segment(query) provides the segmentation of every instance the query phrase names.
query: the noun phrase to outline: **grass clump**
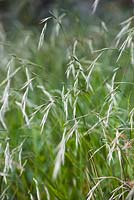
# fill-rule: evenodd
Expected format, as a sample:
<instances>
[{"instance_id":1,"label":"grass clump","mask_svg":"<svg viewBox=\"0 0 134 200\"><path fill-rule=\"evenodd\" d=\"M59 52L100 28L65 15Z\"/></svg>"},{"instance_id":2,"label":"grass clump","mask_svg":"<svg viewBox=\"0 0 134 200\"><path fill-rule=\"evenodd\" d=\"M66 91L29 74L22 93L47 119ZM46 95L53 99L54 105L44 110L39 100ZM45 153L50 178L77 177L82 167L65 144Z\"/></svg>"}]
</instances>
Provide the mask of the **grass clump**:
<instances>
[{"instance_id":1,"label":"grass clump","mask_svg":"<svg viewBox=\"0 0 134 200\"><path fill-rule=\"evenodd\" d=\"M51 17L41 20L44 24L39 40L39 35L36 36L30 32L20 33L21 37L15 43L7 42L5 38L1 42L0 47L3 57L1 65L0 84L0 123L1 127L0 146L0 156L1 160L0 169L0 199L35 199L60 200L75 199L86 200L123 199L128 198L132 193L133 170L134 166L133 157L133 118L134 114L133 91L133 67L134 63L133 52L133 36L134 32L133 25L133 16L122 23L121 24L121 31L114 30L115 35L110 34L111 31L103 21L100 26L95 26L90 29L87 27L86 33L79 33L78 37L74 37L76 34L75 30L80 28L79 26L68 33L68 28L71 24L65 15L56 16L52 13ZM54 26L48 29L50 20L54 22Z\"/></svg>"}]
</instances>

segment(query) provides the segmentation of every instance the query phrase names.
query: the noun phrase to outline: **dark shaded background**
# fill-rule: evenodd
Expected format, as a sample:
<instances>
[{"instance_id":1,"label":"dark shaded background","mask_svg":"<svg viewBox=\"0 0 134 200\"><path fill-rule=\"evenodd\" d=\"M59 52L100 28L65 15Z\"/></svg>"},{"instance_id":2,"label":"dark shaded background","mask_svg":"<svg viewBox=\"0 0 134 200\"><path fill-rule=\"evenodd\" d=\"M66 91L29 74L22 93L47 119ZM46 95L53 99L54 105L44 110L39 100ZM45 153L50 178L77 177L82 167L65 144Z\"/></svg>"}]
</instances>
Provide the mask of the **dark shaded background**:
<instances>
[{"instance_id":1,"label":"dark shaded background","mask_svg":"<svg viewBox=\"0 0 134 200\"><path fill-rule=\"evenodd\" d=\"M60 10L61 12L66 10L72 12L74 11L83 17L84 16L91 15L91 8L94 1L92 0L39 0L13 0L15 1L7 0L0 0L0 20L4 25L7 29L11 26L13 25L17 26L21 24L22 25L26 26L37 25L41 19L49 15L49 10L52 10L56 8ZM105 20L115 18L119 18L120 14L121 11L125 11L125 13L132 15L134 4L133 5L133 0L100 0L99 4L96 11L96 16L97 16L103 20Z\"/></svg>"}]
</instances>

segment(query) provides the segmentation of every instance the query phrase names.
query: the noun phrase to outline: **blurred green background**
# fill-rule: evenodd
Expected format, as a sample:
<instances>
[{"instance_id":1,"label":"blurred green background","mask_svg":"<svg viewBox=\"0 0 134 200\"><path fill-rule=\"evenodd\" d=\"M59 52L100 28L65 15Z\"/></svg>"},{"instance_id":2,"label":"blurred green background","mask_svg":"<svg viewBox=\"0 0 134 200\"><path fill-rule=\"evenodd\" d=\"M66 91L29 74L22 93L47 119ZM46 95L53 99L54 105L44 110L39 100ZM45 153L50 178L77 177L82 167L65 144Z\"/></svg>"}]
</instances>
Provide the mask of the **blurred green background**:
<instances>
[{"instance_id":1,"label":"blurred green background","mask_svg":"<svg viewBox=\"0 0 134 200\"><path fill-rule=\"evenodd\" d=\"M66 12L70 14L71 16L71 12L75 12L75 16L77 14L81 17L86 19L91 15L92 9L93 0L41 0L35 1L37 0L13 0L15 1L7 0L0 0L0 21L5 24L4 25L6 29L13 28L16 26L38 26L40 20L45 17L49 15L49 11L50 11L56 8L61 12ZM109 20L113 21L116 20L116 22L122 18L121 12L122 14L123 12L124 17L127 15L131 15L132 13L133 4L132 0L100 0L95 15L101 19L102 20Z\"/></svg>"}]
</instances>

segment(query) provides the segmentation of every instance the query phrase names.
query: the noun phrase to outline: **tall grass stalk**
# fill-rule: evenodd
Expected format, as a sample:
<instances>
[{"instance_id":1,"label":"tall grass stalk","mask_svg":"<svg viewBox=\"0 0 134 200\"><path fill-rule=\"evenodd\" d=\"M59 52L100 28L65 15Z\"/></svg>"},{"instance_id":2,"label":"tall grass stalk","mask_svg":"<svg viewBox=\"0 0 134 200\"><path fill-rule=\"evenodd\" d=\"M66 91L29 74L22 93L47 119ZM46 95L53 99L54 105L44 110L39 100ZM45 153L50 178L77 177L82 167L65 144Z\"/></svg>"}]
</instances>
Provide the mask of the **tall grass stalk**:
<instances>
[{"instance_id":1,"label":"tall grass stalk","mask_svg":"<svg viewBox=\"0 0 134 200\"><path fill-rule=\"evenodd\" d=\"M92 29L84 25L88 33L82 32L78 35L78 29L80 32L80 23L75 25L63 14L58 14L55 11L51 16L46 18L41 21L44 25L40 35L36 37L30 34L21 36L19 40L16 37L15 44L9 41L9 46L4 45L3 48L8 61L6 67L1 67L0 80L0 155L1 162L0 167L0 199L22 199L40 200L44 199L51 200L72 200L76 199L83 200L96 200L129 199L133 194L133 168L134 164L133 157L134 114L133 91L133 65L134 61L133 54L133 38L134 34L133 21L132 17L121 23L121 30L115 30L107 31L107 25L103 22ZM95 1L93 7L93 12L95 12L99 1ZM48 24L49 19L53 22L53 27ZM105 34L100 32L103 27ZM45 33L48 40L45 40ZM73 29L69 29L71 25Z\"/></svg>"}]
</instances>

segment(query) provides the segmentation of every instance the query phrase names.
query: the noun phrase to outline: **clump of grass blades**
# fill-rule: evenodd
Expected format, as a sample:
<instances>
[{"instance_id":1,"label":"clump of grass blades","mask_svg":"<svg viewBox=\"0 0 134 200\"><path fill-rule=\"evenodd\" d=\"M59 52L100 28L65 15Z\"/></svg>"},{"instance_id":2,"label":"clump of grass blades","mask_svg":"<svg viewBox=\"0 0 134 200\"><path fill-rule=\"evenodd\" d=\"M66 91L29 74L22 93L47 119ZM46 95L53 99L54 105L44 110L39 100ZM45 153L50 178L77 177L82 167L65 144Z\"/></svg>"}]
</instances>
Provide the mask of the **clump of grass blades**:
<instances>
[{"instance_id":1,"label":"clump of grass blades","mask_svg":"<svg viewBox=\"0 0 134 200\"><path fill-rule=\"evenodd\" d=\"M1 160L0 169L0 187L1 199L40 199L54 200L59 199L64 200L68 199L72 200L77 199L84 200L87 195L87 200L102 199L124 199L131 188L131 184L129 184L133 178L133 126L134 105L133 104L133 42L133 17L121 23L122 29L112 41L109 47L99 43L99 35L96 39L95 44L85 36L81 35L81 38L76 38L72 40L72 35L67 35L66 30L68 28L64 23L65 15L56 16L52 12L52 16L42 20L44 24L37 47L37 41L35 38L35 47L36 51L22 58L14 51L11 57L2 42L5 56L7 53L8 61L6 67L1 68L2 73L0 87L1 106L0 111L1 134L0 143L0 156ZM62 83L53 84L51 76L62 69L64 64L65 77ZM44 35L47 30L50 20L54 21L55 27L52 31L51 37L44 43ZM61 53L61 57L56 55L49 55L53 62L47 58L42 59L42 52L48 55L53 51L56 52L58 48L62 48ZM42 73L45 59L48 61L44 64L47 66L52 64L53 71L46 69L47 77ZM58 66L59 64L59 69L53 69ZM29 48L30 43L25 47ZM89 30L91 35L93 30ZM96 27L98 33L99 27ZM123 63L127 63L126 67Z\"/></svg>"}]
</instances>

